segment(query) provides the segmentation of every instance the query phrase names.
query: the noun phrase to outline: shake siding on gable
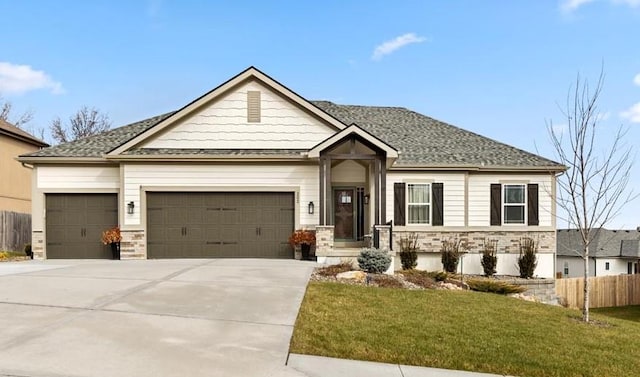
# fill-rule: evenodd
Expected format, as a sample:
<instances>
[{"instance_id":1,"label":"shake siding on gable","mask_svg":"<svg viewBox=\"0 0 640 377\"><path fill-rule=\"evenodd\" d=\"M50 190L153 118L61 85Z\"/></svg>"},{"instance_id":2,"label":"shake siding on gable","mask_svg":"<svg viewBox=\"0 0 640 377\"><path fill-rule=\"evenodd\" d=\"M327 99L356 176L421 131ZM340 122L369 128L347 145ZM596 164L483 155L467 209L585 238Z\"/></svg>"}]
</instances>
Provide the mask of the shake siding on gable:
<instances>
[{"instance_id":1,"label":"shake siding on gable","mask_svg":"<svg viewBox=\"0 0 640 377\"><path fill-rule=\"evenodd\" d=\"M400 182L411 183L443 183L444 215L444 221L443 226L455 226L460 227L464 226L464 194L465 186L464 179L465 175L463 172L457 173L443 173L397 172L389 171L387 175L387 194L386 199L387 207L386 212L388 221L394 218L394 183ZM418 228L422 226L414 226Z\"/></svg>"},{"instance_id":2,"label":"shake siding on gable","mask_svg":"<svg viewBox=\"0 0 640 377\"><path fill-rule=\"evenodd\" d=\"M538 184L538 212L539 222L538 227L552 227L555 225L552 220L552 204L551 191L552 177L548 174L531 174L527 175L521 174L516 175L512 174L488 174L490 173L475 174L469 173L469 195L468 199L469 205L469 227L486 227L490 226L490 196L491 184Z\"/></svg>"},{"instance_id":3,"label":"shake siding on gable","mask_svg":"<svg viewBox=\"0 0 640 377\"><path fill-rule=\"evenodd\" d=\"M228 94L208 105L142 146L144 148L252 149L309 149L335 132L315 118L256 81L251 81L234 89ZM260 121L249 123L247 117L247 95L248 91L260 91Z\"/></svg>"},{"instance_id":4,"label":"shake siding on gable","mask_svg":"<svg viewBox=\"0 0 640 377\"><path fill-rule=\"evenodd\" d=\"M296 201L298 209L300 226L309 226L317 224L319 220L318 215L319 211L312 215L308 214L307 205L312 200L318 207L318 166L297 164L259 164L212 165L186 164L175 165L155 164L126 164L124 168L124 203L134 202L136 210L133 215L124 214L124 225L132 228L139 229L146 225L141 223L140 214L146 211L141 200L142 188L156 187L168 188L176 187L176 191L188 191L192 190L209 191L279 191L279 186L284 191L298 190L299 196Z\"/></svg>"}]
</instances>

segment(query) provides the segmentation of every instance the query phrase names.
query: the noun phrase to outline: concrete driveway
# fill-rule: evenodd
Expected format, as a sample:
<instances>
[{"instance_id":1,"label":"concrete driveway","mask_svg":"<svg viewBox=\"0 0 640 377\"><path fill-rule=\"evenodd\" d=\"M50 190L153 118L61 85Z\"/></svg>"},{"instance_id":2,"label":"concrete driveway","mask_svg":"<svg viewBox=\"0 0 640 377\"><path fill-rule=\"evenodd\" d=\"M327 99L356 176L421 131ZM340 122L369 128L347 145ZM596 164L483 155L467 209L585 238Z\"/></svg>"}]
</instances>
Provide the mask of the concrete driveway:
<instances>
[{"instance_id":1,"label":"concrete driveway","mask_svg":"<svg viewBox=\"0 0 640 377\"><path fill-rule=\"evenodd\" d=\"M0 263L0 375L21 376L109 376L279 376L296 374L284 368L293 327L309 276L315 263L297 261L230 259L182 260L116 261L59 261Z\"/></svg>"}]
</instances>

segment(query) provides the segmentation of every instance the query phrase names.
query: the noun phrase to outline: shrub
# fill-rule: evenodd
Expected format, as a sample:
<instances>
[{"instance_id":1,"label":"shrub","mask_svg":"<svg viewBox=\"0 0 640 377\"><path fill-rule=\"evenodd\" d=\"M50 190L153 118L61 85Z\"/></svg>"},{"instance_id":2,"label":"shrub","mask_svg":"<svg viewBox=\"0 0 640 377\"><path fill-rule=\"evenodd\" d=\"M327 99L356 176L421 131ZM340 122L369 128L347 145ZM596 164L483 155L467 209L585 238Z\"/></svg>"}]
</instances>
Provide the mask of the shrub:
<instances>
[{"instance_id":1,"label":"shrub","mask_svg":"<svg viewBox=\"0 0 640 377\"><path fill-rule=\"evenodd\" d=\"M389 267L391 263L391 257L384 251L374 248L363 248L361 251L360 256L357 258L360 269L366 272L373 273L382 273L386 271Z\"/></svg>"},{"instance_id":2,"label":"shrub","mask_svg":"<svg viewBox=\"0 0 640 377\"><path fill-rule=\"evenodd\" d=\"M481 262L485 276L492 276L496 273L497 259L497 246L498 240L486 240L485 238L481 258Z\"/></svg>"},{"instance_id":3,"label":"shrub","mask_svg":"<svg viewBox=\"0 0 640 377\"><path fill-rule=\"evenodd\" d=\"M439 282L443 282L447 280L448 276L448 273L445 271L435 271L433 272L429 272L428 275L432 277L435 281Z\"/></svg>"},{"instance_id":4,"label":"shrub","mask_svg":"<svg viewBox=\"0 0 640 377\"><path fill-rule=\"evenodd\" d=\"M456 239L450 239L448 240L442 241L442 245L441 252L442 253L441 260L443 265L443 269L447 272L452 273L456 272L460 256L460 251L461 241Z\"/></svg>"},{"instance_id":5,"label":"shrub","mask_svg":"<svg viewBox=\"0 0 640 377\"><path fill-rule=\"evenodd\" d=\"M399 241L400 251L400 257L403 270L407 270L414 269L417 265L418 239L419 237L417 233L411 233L406 236L402 236Z\"/></svg>"},{"instance_id":6,"label":"shrub","mask_svg":"<svg viewBox=\"0 0 640 377\"><path fill-rule=\"evenodd\" d=\"M387 275L372 275L369 282L379 287L388 288L402 288L405 286L399 280L391 276Z\"/></svg>"},{"instance_id":7,"label":"shrub","mask_svg":"<svg viewBox=\"0 0 640 377\"><path fill-rule=\"evenodd\" d=\"M475 291L492 293L503 294L523 293L526 289L524 287L506 282L497 280L472 279L467 281L467 283L470 289Z\"/></svg>"},{"instance_id":8,"label":"shrub","mask_svg":"<svg viewBox=\"0 0 640 377\"><path fill-rule=\"evenodd\" d=\"M352 264L348 262L341 262L341 263L328 266L319 268L317 271L318 274L322 276L330 276L335 277L337 274L353 270Z\"/></svg>"},{"instance_id":9,"label":"shrub","mask_svg":"<svg viewBox=\"0 0 640 377\"><path fill-rule=\"evenodd\" d=\"M537 265L537 255L536 255L538 246L536 241L528 237L520 239L519 244L520 255L518 259L518 264L521 278L532 278L534 274L535 269Z\"/></svg>"},{"instance_id":10,"label":"shrub","mask_svg":"<svg viewBox=\"0 0 640 377\"><path fill-rule=\"evenodd\" d=\"M32 252L32 247L31 243L27 243L24 245L24 249L23 249L26 256L31 257L32 257L33 253Z\"/></svg>"},{"instance_id":11,"label":"shrub","mask_svg":"<svg viewBox=\"0 0 640 377\"><path fill-rule=\"evenodd\" d=\"M433 277L433 273L412 269L414 270L406 270L401 272L401 273L407 281L424 288L430 288L434 286L435 282L435 278ZM441 272L441 273L446 275L446 273Z\"/></svg>"}]
</instances>

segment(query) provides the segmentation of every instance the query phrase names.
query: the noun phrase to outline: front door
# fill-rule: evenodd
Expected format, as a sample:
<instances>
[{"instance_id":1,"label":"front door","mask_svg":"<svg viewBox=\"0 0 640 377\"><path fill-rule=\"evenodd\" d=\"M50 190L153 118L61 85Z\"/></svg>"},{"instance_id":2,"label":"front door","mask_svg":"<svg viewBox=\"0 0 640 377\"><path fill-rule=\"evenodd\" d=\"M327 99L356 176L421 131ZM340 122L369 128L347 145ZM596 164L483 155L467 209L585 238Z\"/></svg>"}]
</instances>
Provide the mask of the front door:
<instances>
[{"instance_id":1,"label":"front door","mask_svg":"<svg viewBox=\"0 0 640 377\"><path fill-rule=\"evenodd\" d=\"M334 201L334 236L336 240L343 240L347 241L354 240L355 228L354 216L355 200L355 188L335 188L333 197Z\"/></svg>"}]
</instances>

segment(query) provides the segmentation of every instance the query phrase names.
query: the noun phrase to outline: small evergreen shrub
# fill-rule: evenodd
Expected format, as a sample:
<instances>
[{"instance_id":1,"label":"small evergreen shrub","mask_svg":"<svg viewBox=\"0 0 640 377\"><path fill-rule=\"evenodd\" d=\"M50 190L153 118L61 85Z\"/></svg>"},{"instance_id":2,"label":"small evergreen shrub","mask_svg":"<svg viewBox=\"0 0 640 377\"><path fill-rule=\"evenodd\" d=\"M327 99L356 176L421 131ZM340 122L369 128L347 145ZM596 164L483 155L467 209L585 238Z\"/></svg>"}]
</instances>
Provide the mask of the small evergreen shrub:
<instances>
[{"instance_id":1,"label":"small evergreen shrub","mask_svg":"<svg viewBox=\"0 0 640 377\"><path fill-rule=\"evenodd\" d=\"M410 233L409 235L403 236L399 239L401 265L403 270L410 270L416 268L417 265L418 239L419 238L417 233Z\"/></svg>"},{"instance_id":2,"label":"small evergreen shrub","mask_svg":"<svg viewBox=\"0 0 640 377\"><path fill-rule=\"evenodd\" d=\"M340 262L342 263L327 266L319 268L317 272L319 275L329 277L335 277L337 274L353 270L352 264L348 262Z\"/></svg>"},{"instance_id":3,"label":"small evergreen shrub","mask_svg":"<svg viewBox=\"0 0 640 377\"><path fill-rule=\"evenodd\" d=\"M535 269L537 265L537 253L538 245L536 241L529 237L525 237L520 239L519 243L519 247L520 253L518 260L518 264L521 278L532 278L534 274Z\"/></svg>"},{"instance_id":4,"label":"small evergreen shrub","mask_svg":"<svg viewBox=\"0 0 640 377\"><path fill-rule=\"evenodd\" d=\"M497 280L472 279L467 281L469 288L474 291L502 294L507 295L505 294L521 293L526 290L524 287L506 282Z\"/></svg>"},{"instance_id":5,"label":"small evergreen shrub","mask_svg":"<svg viewBox=\"0 0 640 377\"><path fill-rule=\"evenodd\" d=\"M391 257L384 251L374 248L362 248L360 255L357 259L360 269L366 272L371 273L384 273L388 269L391 264Z\"/></svg>"},{"instance_id":6,"label":"small evergreen shrub","mask_svg":"<svg viewBox=\"0 0 640 377\"><path fill-rule=\"evenodd\" d=\"M497 248L498 240L487 240L485 239L482 251L481 262L485 276L492 276L496 273L497 261Z\"/></svg>"},{"instance_id":7,"label":"small evergreen shrub","mask_svg":"<svg viewBox=\"0 0 640 377\"><path fill-rule=\"evenodd\" d=\"M448 240L442 241L441 255L441 260L443 267L444 271L451 273L456 273L457 267L460 257L460 251L461 241L456 239L450 239Z\"/></svg>"}]
</instances>

